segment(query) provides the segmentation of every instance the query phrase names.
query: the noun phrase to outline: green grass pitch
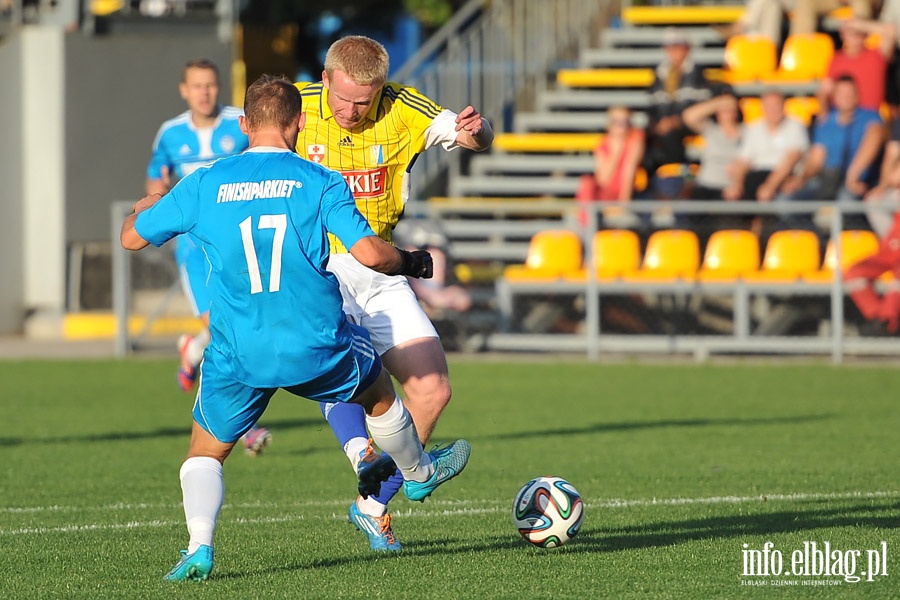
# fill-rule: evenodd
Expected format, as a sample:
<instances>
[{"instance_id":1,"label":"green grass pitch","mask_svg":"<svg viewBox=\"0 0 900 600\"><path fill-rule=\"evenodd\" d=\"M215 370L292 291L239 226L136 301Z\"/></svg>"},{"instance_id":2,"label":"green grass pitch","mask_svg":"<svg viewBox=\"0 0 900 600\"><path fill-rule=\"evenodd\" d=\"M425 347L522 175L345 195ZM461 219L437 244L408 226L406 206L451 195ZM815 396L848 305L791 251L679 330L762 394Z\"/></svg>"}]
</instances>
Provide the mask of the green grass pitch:
<instances>
[{"instance_id":1,"label":"green grass pitch","mask_svg":"<svg viewBox=\"0 0 900 600\"><path fill-rule=\"evenodd\" d=\"M186 541L177 475L188 441L191 398L175 388L175 360L1 362L0 369L0 594L4 598L442 598L676 598L851 597L900 598L900 396L900 372L890 367L833 367L826 365L680 365L598 364L558 360L509 362L479 358L451 362L454 398L436 430L435 442L465 437L474 449L467 471L421 505L399 497L393 502L394 530L404 545L402 556L372 556L364 537L345 521L356 486L351 470L314 403L278 392L262 422L274 432L273 445L257 459L236 452L225 465L226 499L216 535L216 567L209 582L172 584L161 581ZM519 538L511 523L511 504L519 487L538 474L565 477L581 492L587 506L582 531L572 543L555 551L532 548ZM817 576L802 552L814 542L834 555L828 567L845 575ZM746 574L748 556L757 572L781 560L781 576ZM878 571L856 583L846 581L871 568Z\"/></svg>"}]
</instances>

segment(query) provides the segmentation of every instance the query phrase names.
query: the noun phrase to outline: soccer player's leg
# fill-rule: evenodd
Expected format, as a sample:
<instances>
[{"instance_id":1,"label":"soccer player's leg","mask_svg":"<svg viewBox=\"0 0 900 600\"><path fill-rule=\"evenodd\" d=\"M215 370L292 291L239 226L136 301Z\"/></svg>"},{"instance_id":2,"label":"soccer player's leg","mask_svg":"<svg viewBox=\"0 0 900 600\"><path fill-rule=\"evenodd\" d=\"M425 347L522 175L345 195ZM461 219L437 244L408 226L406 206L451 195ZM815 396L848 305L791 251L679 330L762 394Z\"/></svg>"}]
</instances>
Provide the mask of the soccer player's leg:
<instances>
[{"instance_id":1,"label":"soccer player's leg","mask_svg":"<svg viewBox=\"0 0 900 600\"><path fill-rule=\"evenodd\" d=\"M178 385L185 392L192 391L206 347L210 342L209 325L209 310L211 299L207 286L209 267L204 251L187 234L177 237L175 255L183 291L195 316L203 321L203 330L195 336L181 335L178 341L178 348L181 360L177 376Z\"/></svg>"},{"instance_id":2,"label":"soccer player's leg","mask_svg":"<svg viewBox=\"0 0 900 600\"><path fill-rule=\"evenodd\" d=\"M392 457L404 480L403 486L406 496L413 500L422 501L436 489L463 471L468 461L471 446L464 440L458 440L446 447L426 454L423 449L412 417L396 394L390 374L382 368L376 379L368 378L364 391L351 400L365 408L368 428L377 445ZM369 374L374 374L374 368L381 365L370 344L366 348L368 335L364 329L352 326L358 332L354 337L354 350L358 362L371 370Z\"/></svg>"},{"instance_id":3,"label":"soccer player's leg","mask_svg":"<svg viewBox=\"0 0 900 600\"><path fill-rule=\"evenodd\" d=\"M447 362L437 331L425 313L405 277L376 274L371 278L371 287L364 306L364 310L359 316L359 324L371 333L372 342L382 359L384 365L402 386L404 393L404 403L413 418L423 444L429 440L439 417L450 401L451 391Z\"/></svg>"},{"instance_id":4,"label":"soccer player's leg","mask_svg":"<svg viewBox=\"0 0 900 600\"><path fill-rule=\"evenodd\" d=\"M371 494L367 490L365 495L361 494L351 505L348 512L348 520L367 536L372 550L399 551L402 547L391 529L391 517L387 510L387 505L391 498L401 489L403 482L402 474L394 467L394 472L387 480L382 482L376 476L380 489ZM320 406L325 417L348 458L354 470L359 475L359 466L370 467L379 457L373 450L366 426L365 412L360 404L336 402L321 402Z\"/></svg>"},{"instance_id":5,"label":"soccer player's leg","mask_svg":"<svg viewBox=\"0 0 900 600\"><path fill-rule=\"evenodd\" d=\"M880 326L884 320L882 301L874 286L874 281L886 271L892 269L887 254L881 249L876 255L862 260L851 266L844 274L844 279L849 295L860 312L865 319Z\"/></svg>"},{"instance_id":6,"label":"soccer player's leg","mask_svg":"<svg viewBox=\"0 0 900 600\"><path fill-rule=\"evenodd\" d=\"M207 579L213 569L213 539L219 513L224 500L223 463L240 437L261 415L275 391L250 388L220 375L214 365L208 365L202 376L193 410L194 421L189 451L180 471L184 510L189 536L188 546L175 566L166 574L165 579L171 581Z\"/></svg>"}]
</instances>

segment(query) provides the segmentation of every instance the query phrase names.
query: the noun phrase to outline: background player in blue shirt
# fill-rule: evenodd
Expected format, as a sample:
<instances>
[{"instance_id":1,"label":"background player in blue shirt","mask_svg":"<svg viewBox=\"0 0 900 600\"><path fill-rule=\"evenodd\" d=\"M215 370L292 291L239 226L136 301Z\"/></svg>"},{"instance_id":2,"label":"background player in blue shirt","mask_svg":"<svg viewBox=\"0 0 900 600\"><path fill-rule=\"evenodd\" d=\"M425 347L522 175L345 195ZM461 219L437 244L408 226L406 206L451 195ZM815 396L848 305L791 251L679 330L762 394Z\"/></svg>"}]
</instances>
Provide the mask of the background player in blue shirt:
<instances>
[{"instance_id":1,"label":"background player in blue shirt","mask_svg":"<svg viewBox=\"0 0 900 600\"><path fill-rule=\"evenodd\" d=\"M248 139L240 129L238 119L242 111L236 107L219 105L218 101L219 83L218 68L209 60L195 60L187 63L183 70L179 91L188 106L188 110L162 124L153 143L152 156L147 169L146 193L164 195L180 179L217 159L243 152L249 145ZM193 338L184 335L178 342L183 361L178 376L179 385L187 392L192 389L200 361L209 338L207 317L209 298L206 288L208 264L198 244L188 236L180 236L176 241L175 257L180 271L183 288L195 314L202 319L207 330Z\"/></svg>"},{"instance_id":2,"label":"background player in blue shirt","mask_svg":"<svg viewBox=\"0 0 900 600\"><path fill-rule=\"evenodd\" d=\"M206 579L213 567L213 533L224 496L222 464L241 435L260 417L278 387L314 400L361 403L374 441L392 457L371 458L358 472L361 494L374 493L397 467L404 474L404 491L411 500L423 500L466 466L470 447L463 439L426 455L409 414L396 394L365 329L350 324L342 310L342 300L336 277L325 269L330 251L326 231L335 233L360 263L384 273L419 277L432 275L428 253L399 250L377 237L357 208L343 176L299 157L292 150L304 121L299 91L286 79L264 76L248 88L241 127L249 136L251 149L201 168L179 182L166 196L149 195L136 203L135 212L124 221L120 242L126 249L139 250L151 243L158 246L179 234L191 233L209 259L210 325L211 341L205 353L193 414L194 422L189 452L180 472L190 544L166 579Z\"/></svg>"},{"instance_id":3,"label":"background player in blue shirt","mask_svg":"<svg viewBox=\"0 0 900 600\"><path fill-rule=\"evenodd\" d=\"M188 61L183 70L178 92L188 105L188 110L162 124L154 140L152 156L147 170L146 193L164 195L175 183L201 166L206 166L216 159L243 152L250 143L238 123L242 110L232 106L223 106L218 103L219 83L218 67L208 59ZM187 393L192 390L205 348L209 341L209 294L206 287L209 270L208 262L197 241L185 234L176 239L175 259L178 266L182 287L195 315L203 321L204 328L197 336L183 335L177 340L181 361L177 376L178 385ZM255 456L271 442L272 434L267 428L253 426L242 439L248 453Z\"/></svg>"}]
</instances>

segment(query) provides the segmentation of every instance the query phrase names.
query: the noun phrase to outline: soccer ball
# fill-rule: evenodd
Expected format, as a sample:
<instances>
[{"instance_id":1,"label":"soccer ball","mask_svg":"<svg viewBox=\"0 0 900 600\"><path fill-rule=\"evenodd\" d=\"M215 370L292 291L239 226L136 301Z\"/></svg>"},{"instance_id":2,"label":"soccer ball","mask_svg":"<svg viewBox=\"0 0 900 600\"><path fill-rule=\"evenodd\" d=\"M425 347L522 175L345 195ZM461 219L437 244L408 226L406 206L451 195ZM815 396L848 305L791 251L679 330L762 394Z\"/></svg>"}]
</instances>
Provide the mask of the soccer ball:
<instances>
[{"instance_id":1,"label":"soccer ball","mask_svg":"<svg viewBox=\"0 0 900 600\"><path fill-rule=\"evenodd\" d=\"M524 539L534 545L545 548L562 546L574 537L581 527L583 516L583 502L577 490L566 480L556 477L539 477L530 481L522 487L516 496L512 513L513 523Z\"/></svg>"}]
</instances>

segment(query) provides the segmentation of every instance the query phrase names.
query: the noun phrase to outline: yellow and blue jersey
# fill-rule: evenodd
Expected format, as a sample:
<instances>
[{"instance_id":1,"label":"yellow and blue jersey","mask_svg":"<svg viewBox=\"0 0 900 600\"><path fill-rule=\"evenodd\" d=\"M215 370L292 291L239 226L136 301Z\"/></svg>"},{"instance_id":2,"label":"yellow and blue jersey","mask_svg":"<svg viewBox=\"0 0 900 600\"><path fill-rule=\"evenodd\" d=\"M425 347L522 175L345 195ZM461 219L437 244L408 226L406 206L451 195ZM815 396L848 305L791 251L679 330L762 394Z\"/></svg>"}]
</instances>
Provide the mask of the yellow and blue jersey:
<instances>
[{"instance_id":1,"label":"yellow and blue jersey","mask_svg":"<svg viewBox=\"0 0 900 600\"><path fill-rule=\"evenodd\" d=\"M407 178L418 154L426 149L426 130L444 109L413 88L390 82L385 84L362 124L351 131L337 125L327 102L328 91L323 82L295 84L301 93L306 123L298 138L297 151L300 156L340 172L350 187L359 209L377 235L387 241L391 241L391 233L403 212L409 188ZM333 236L329 236L333 252L346 252L346 248Z\"/></svg>"}]
</instances>

